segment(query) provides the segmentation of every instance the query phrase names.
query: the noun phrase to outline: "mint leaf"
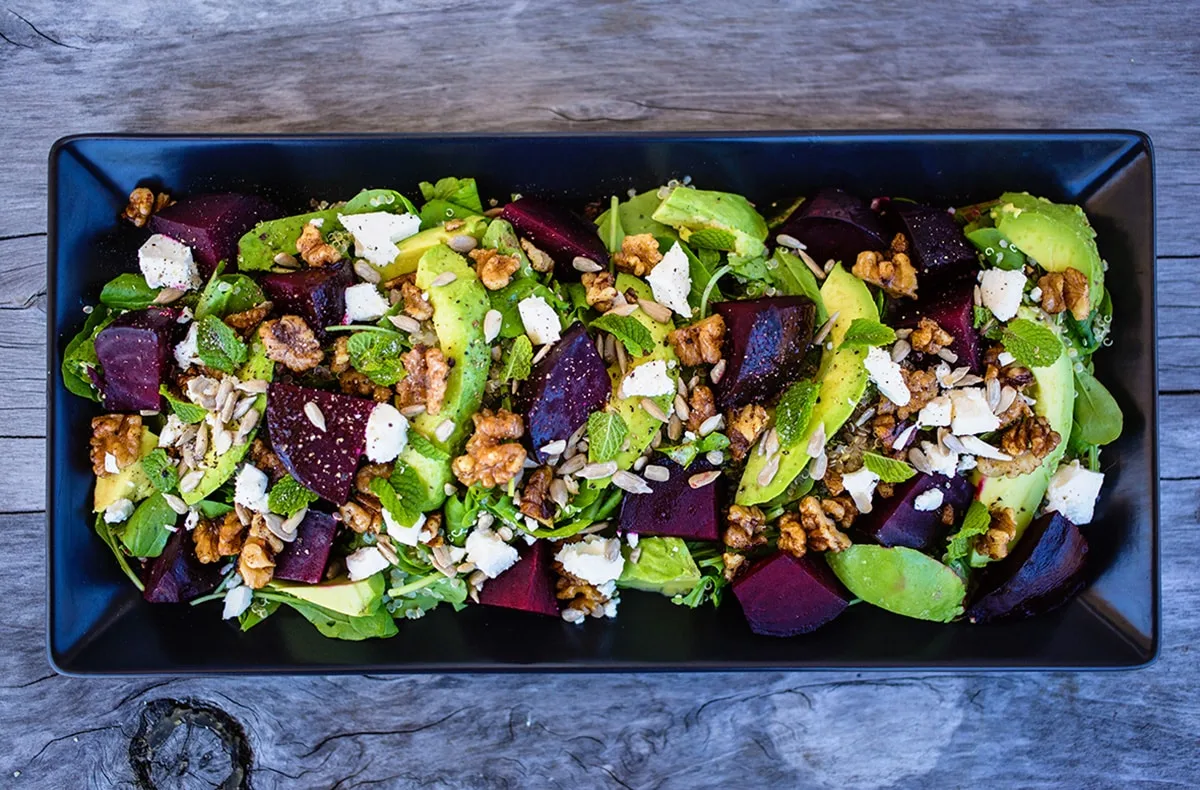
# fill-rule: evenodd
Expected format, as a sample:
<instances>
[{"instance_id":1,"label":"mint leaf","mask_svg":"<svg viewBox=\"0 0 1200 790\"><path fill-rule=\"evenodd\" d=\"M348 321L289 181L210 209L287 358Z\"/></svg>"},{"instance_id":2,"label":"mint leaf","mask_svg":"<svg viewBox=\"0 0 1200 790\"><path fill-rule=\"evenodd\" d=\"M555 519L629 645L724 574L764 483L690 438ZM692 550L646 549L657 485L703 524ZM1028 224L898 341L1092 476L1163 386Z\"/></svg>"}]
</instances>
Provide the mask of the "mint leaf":
<instances>
[{"instance_id":1,"label":"mint leaf","mask_svg":"<svg viewBox=\"0 0 1200 790\"><path fill-rule=\"evenodd\" d=\"M973 501L967 511L959 530L950 537L944 560L946 564L958 562L969 556L972 550L973 538L987 531L991 523L991 517L987 507L978 501Z\"/></svg>"},{"instance_id":2,"label":"mint leaf","mask_svg":"<svg viewBox=\"0 0 1200 790\"><path fill-rule=\"evenodd\" d=\"M133 310L142 309L150 306L159 294L161 289L150 287L142 275L133 273L124 273L105 284L100 295L100 302L109 307L116 309Z\"/></svg>"},{"instance_id":3,"label":"mint leaf","mask_svg":"<svg viewBox=\"0 0 1200 790\"><path fill-rule=\"evenodd\" d=\"M889 345L895 342L896 338L895 332L889 327L875 320L862 318L855 318L847 330L840 348L855 346L882 346Z\"/></svg>"},{"instance_id":4,"label":"mint leaf","mask_svg":"<svg viewBox=\"0 0 1200 790\"><path fill-rule=\"evenodd\" d=\"M910 465L904 461L890 458L866 451L863 455L864 466L870 471L879 477L882 482L889 483L898 483L903 482L911 478L916 474L916 470Z\"/></svg>"},{"instance_id":5,"label":"mint leaf","mask_svg":"<svg viewBox=\"0 0 1200 790\"><path fill-rule=\"evenodd\" d=\"M156 490L166 493L171 491L178 485L179 477L177 469L174 463L162 448L156 448L141 460L143 470Z\"/></svg>"},{"instance_id":6,"label":"mint leaf","mask_svg":"<svg viewBox=\"0 0 1200 790\"><path fill-rule=\"evenodd\" d=\"M620 415L613 413L598 411L590 414L587 423L587 430L589 442L588 452L590 461L594 463L601 463L611 460L619 453L628 433L628 427Z\"/></svg>"},{"instance_id":7,"label":"mint leaf","mask_svg":"<svg viewBox=\"0 0 1200 790\"><path fill-rule=\"evenodd\" d=\"M420 511L412 507L401 496L393 486L392 482L383 478L377 478L371 481L370 490L380 501L381 507L389 513L394 521L404 526L412 526L420 516Z\"/></svg>"},{"instance_id":8,"label":"mint leaf","mask_svg":"<svg viewBox=\"0 0 1200 790\"><path fill-rule=\"evenodd\" d=\"M271 512L285 516L289 518L319 499L318 495L310 491L289 475L280 479L271 489L268 494L268 508Z\"/></svg>"},{"instance_id":9,"label":"mint leaf","mask_svg":"<svg viewBox=\"0 0 1200 790\"><path fill-rule=\"evenodd\" d=\"M973 308L973 328L978 329L992 319L993 315L989 309L980 305L975 305Z\"/></svg>"},{"instance_id":10,"label":"mint leaf","mask_svg":"<svg viewBox=\"0 0 1200 790\"><path fill-rule=\"evenodd\" d=\"M205 365L216 370L231 373L248 358L248 348L236 332L215 315L209 314L198 321L197 342L198 355Z\"/></svg>"},{"instance_id":11,"label":"mint leaf","mask_svg":"<svg viewBox=\"0 0 1200 790\"><path fill-rule=\"evenodd\" d=\"M160 555L170 535L169 526L174 526L179 516L167 503L161 493L156 492L142 502L124 524L114 526L113 530L132 556L144 558L156 557Z\"/></svg>"},{"instance_id":12,"label":"mint leaf","mask_svg":"<svg viewBox=\"0 0 1200 790\"><path fill-rule=\"evenodd\" d=\"M731 231L718 228L705 228L691 232L686 241L695 248L731 251L735 249L737 238Z\"/></svg>"},{"instance_id":13,"label":"mint leaf","mask_svg":"<svg viewBox=\"0 0 1200 790\"><path fill-rule=\"evenodd\" d=\"M440 488L433 492L421 478L417 470L413 467L401 461L397 461L389 481L397 496L402 500L404 509L410 513L419 513L426 512L444 503L444 491Z\"/></svg>"},{"instance_id":14,"label":"mint leaf","mask_svg":"<svg viewBox=\"0 0 1200 790\"><path fill-rule=\"evenodd\" d=\"M81 330L65 347L61 367L64 386L75 395L93 400L99 400L99 396L89 375L89 371L98 368L98 360L94 342L96 335L110 323L111 319L109 309L103 305L99 305L89 314Z\"/></svg>"},{"instance_id":15,"label":"mint leaf","mask_svg":"<svg viewBox=\"0 0 1200 790\"><path fill-rule=\"evenodd\" d=\"M1022 318L1010 322L1004 330L1001 341L1007 351L1013 355L1020 364L1028 368L1049 366L1057 361L1063 350L1062 343L1054 331L1042 324L1032 320Z\"/></svg>"},{"instance_id":16,"label":"mint leaf","mask_svg":"<svg viewBox=\"0 0 1200 790\"><path fill-rule=\"evenodd\" d=\"M620 341L628 352L636 356L643 356L649 353L654 347L654 340L648 329L638 320L630 316L621 316L610 314L601 316L591 323L592 328L610 333Z\"/></svg>"},{"instance_id":17,"label":"mint leaf","mask_svg":"<svg viewBox=\"0 0 1200 790\"><path fill-rule=\"evenodd\" d=\"M820 389L813 381L803 380L794 383L783 394L776 409L776 429L779 435L781 446L791 447L803 439Z\"/></svg>"},{"instance_id":18,"label":"mint leaf","mask_svg":"<svg viewBox=\"0 0 1200 790\"><path fill-rule=\"evenodd\" d=\"M451 454L439 448L418 432L416 431L410 431L408 435L408 445L416 452L429 459L441 462L449 462L451 459Z\"/></svg>"},{"instance_id":19,"label":"mint leaf","mask_svg":"<svg viewBox=\"0 0 1200 790\"><path fill-rule=\"evenodd\" d=\"M347 342L351 365L359 372L365 375L374 383L381 386L392 386L408 375L401 357L409 347L402 333L386 331L367 331L352 334Z\"/></svg>"},{"instance_id":20,"label":"mint leaf","mask_svg":"<svg viewBox=\"0 0 1200 790\"><path fill-rule=\"evenodd\" d=\"M696 445L697 451L701 453L705 453L718 450L723 450L730 446L730 440L724 433L714 432L697 440Z\"/></svg>"},{"instance_id":21,"label":"mint leaf","mask_svg":"<svg viewBox=\"0 0 1200 790\"><path fill-rule=\"evenodd\" d=\"M686 469L695 459L700 452L695 442L690 442L675 446L660 447L659 451L676 463Z\"/></svg>"},{"instance_id":22,"label":"mint leaf","mask_svg":"<svg viewBox=\"0 0 1200 790\"><path fill-rule=\"evenodd\" d=\"M165 398L173 413L184 423L193 424L201 422L205 417L207 413L203 407L177 398L167 389L166 385L160 385L160 394Z\"/></svg>"},{"instance_id":23,"label":"mint leaf","mask_svg":"<svg viewBox=\"0 0 1200 790\"><path fill-rule=\"evenodd\" d=\"M507 353L500 376L500 382L517 381L524 380L530 375L532 364L533 352L532 343L527 335L523 334L515 338Z\"/></svg>"}]
</instances>

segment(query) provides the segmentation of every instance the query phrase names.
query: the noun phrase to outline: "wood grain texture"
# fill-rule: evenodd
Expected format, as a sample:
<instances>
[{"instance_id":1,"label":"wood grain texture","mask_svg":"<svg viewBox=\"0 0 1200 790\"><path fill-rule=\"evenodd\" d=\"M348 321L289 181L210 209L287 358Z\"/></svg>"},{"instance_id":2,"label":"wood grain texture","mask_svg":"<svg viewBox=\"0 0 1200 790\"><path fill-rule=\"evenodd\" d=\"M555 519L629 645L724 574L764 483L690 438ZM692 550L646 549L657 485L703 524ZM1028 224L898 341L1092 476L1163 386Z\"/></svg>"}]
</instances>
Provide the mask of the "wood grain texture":
<instances>
[{"instance_id":1,"label":"wood grain texture","mask_svg":"<svg viewBox=\"0 0 1200 790\"><path fill-rule=\"evenodd\" d=\"M1200 475L1193 460L1200 423L1200 231L1193 202L1200 183L1200 16L1191 2L944 4L852 4L813 0L673 3L515 1L492 4L326 0L318 17L284 0L232 4L41 0L0 7L0 168L6 188L0 223L0 512L38 511L43 503L45 162L50 143L64 134L99 131L260 131L755 130L856 128L1123 127L1150 132L1157 154L1163 495L1163 648L1159 663L1139 673L913 674L807 673L594 676L85 680L55 676L45 660L42 561L7 569L0 582L10 613L0 621L0 785L32 788L137 786L128 751L149 701L192 700L221 709L242 724L253 752L252 787L696 787L754 780L755 786L837 788L1198 786L1200 727L1193 648L1200 640ZM224 753L215 734L196 723L162 746L163 761L152 770L159 787L216 787ZM42 558L44 518L31 514L0 516L0 529L15 557Z\"/></svg>"}]
</instances>

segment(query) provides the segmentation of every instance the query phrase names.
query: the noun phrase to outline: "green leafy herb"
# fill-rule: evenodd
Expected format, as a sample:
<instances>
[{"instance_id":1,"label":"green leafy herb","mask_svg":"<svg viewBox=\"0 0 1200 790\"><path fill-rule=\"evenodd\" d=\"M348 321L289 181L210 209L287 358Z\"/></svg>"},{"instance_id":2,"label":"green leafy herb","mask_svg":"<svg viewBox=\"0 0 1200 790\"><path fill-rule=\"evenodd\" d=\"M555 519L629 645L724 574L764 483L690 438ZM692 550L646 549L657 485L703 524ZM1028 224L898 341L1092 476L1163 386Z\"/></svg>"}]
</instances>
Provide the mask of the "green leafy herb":
<instances>
[{"instance_id":1,"label":"green leafy herb","mask_svg":"<svg viewBox=\"0 0 1200 790\"><path fill-rule=\"evenodd\" d=\"M479 514L483 509L480 499L481 491L475 485L461 495L454 495L447 498L444 508L444 527L446 531L447 538L453 545L462 546L465 542L467 535L473 527Z\"/></svg>"},{"instance_id":2,"label":"green leafy herb","mask_svg":"<svg viewBox=\"0 0 1200 790\"><path fill-rule=\"evenodd\" d=\"M94 527L97 534L113 554L122 570L139 591L144 591L144 585L140 577L129 565L127 554L122 548L112 528L124 525L110 525L104 519L104 513L99 513L96 517Z\"/></svg>"},{"instance_id":3,"label":"green leafy herb","mask_svg":"<svg viewBox=\"0 0 1200 790\"><path fill-rule=\"evenodd\" d=\"M64 386L75 395L93 400L100 400L88 372L98 367L98 358L96 354L94 341L97 334L106 327L111 320L110 312L104 305L97 305L88 316L81 330L65 347L61 365Z\"/></svg>"},{"instance_id":4,"label":"green leafy herb","mask_svg":"<svg viewBox=\"0 0 1200 790\"><path fill-rule=\"evenodd\" d=\"M1086 369L1081 364L1074 373L1076 398L1075 398L1071 439L1090 445L1101 446L1116 440L1121 435L1123 428L1123 415L1119 405L1107 388Z\"/></svg>"},{"instance_id":5,"label":"green leafy herb","mask_svg":"<svg viewBox=\"0 0 1200 790\"><path fill-rule=\"evenodd\" d=\"M442 200L458 205L471 210L476 214L481 214L483 210L476 183L474 178L464 178L447 177L439 179L436 183L420 182L419 188L425 201Z\"/></svg>"},{"instance_id":6,"label":"green leafy herb","mask_svg":"<svg viewBox=\"0 0 1200 790\"><path fill-rule=\"evenodd\" d=\"M696 443L692 442L688 442L677 446L663 446L658 450L677 464L686 469L692 463L699 453Z\"/></svg>"},{"instance_id":7,"label":"green leafy herb","mask_svg":"<svg viewBox=\"0 0 1200 790\"><path fill-rule=\"evenodd\" d=\"M391 608L393 616L416 620L443 602L450 603L456 611L461 610L466 604L468 588L464 580L458 576L447 577L439 571L412 580L406 579L402 585L389 589L388 594L392 597Z\"/></svg>"},{"instance_id":8,"label":"green leafy herb","mask_svg":"<svg viewBox=\"0 0 1200 790\"><path fill-rule=\"evenodd\" d=\"M881 346L889 345L895 342L896 338L894 330L878 321L864 318L855 318L846 332L840 348L854 347Z\"/></svg>"},{"instance_id":9,"label":"green leafy herb","mask_svg":"<svg viewBox=\"0 0 1200 790\"><path fill-rule=\"evenodd\" d=\"M973 541L975 537L984 533L989 529L991 522L991 516L986 506L978 501L973 501L967 510L960 528L949 538L944 560L947 564L955 564L961 562L971 554Z\"/></svg>"},{"instance_id":10,"label":"green leafy herb","mask_svg":"<svg viewBox=\"0 0 1200 790\"><path fill-rule=\"evenodd\" d=\"M502 318L499 336L503 338L515 338L525 333L518 306L521 301L529 297L542 296L552 307L559 301L552 290L533 277L524 277L519 279L515 279L508 285L497 291L488 291L491 307L500 313Z\"/></svg>"},{"instance_id":11,"label":"green leafy herb","mask_svg":"<svg viewBox=\"0 0 1200 790\"><path fill-rule=\"evenodd\" d=\"M999 230L992 227L977 229L967 233L966 237L981 255L987 266L1008 270L1020 270L1025 266L1026 260L1025 256L1003 236Z\"/></svg>"},{"instance_id":12,"label":"green leafy herb","mask_svg":"<svg viewBox=\"0 0 1200 790\"><path fill-rule=\"evenodd\" d=\"M160 555L170 535L169 526L174 526L179 516L168 504L161 493L157 492L141 502L127 521L112 528L132 556L143 558L156 557Z\"/></svg>"},{"instance_id":13,"label":"green leafy herb","mask_svg":"<svg viewBox=\"0 0 1200 790\"><path fill-rule=\"evenodd\" d=\"M378 211L388 211L394 213L402 213L417 214L417 209L409 199L402 194L390 189L366 189L361 191L348 201L341 209L341 213L346 214L368 213Z\"/></svg>"},{"instance_id":14,"label":"green leafy herb","mask_svg":"<svg viewBox=\"0 0 1200 790\"><path fill-rule=\"evenodd\" d=\"M389 331L367 331L352 334L349 338L347 344L351 365L359 372L365 375L374 383L381 386L392 386L407 376L402 357L410 344L401 333Z\"/></svg>"},{"instance_id":15,"label":"green leafy herb","mask_svg":"<svg viewBox=\"0 0 1200 790\"><path fill-rule=\"evenodd\" d=\"M803 296L814 302L817 308L817 322L822 325L829 318L820 291L820 286L814 274L801 258L778 247L768 265L769 277L782 295Z\"/></svg>"},{"instance_id":16,"label":"green leafy herb","mask_svg":"<svg viewBox=\"0 0 1200 790\"><path fill-rule=\"evenodd\" d=\"M353 617L325 608L286 594L258 591L256 597L286 605L297 611L316 627L321 634L328 637L352 641L358 641L371 638L386 638L398 634L398 629L391 615L381 603L365 615Z\"/></svg>"},{"instance_id":17,"label":"green leafy herb","mask_svg":"<svg viewBox=\"0 0 1200 790\"><path fill-rule=\"evenodd\" d=\"M390 479L376 478L370 483L370 490L380 501L381 507L388 512L393 520L403 526L412 526L420 516L421 512L409 498L399 493Z\"/></svg>"},{"instance_id":18,"label":"green leafy herb","mask_svg":"<svg viewBox=\"0 0 1200 790\"><path fill-rule=\"evenodd\" d=\"M687 595L676 595L671 599L673 604L696 608L710 601L715 609L719 606L724 590L728 583L724 575L724 561L719 544L693 542L688 544L693 558L702 572L701 579Z\"/></svg>"},{"instance_id":19,"label":"green leafy herb","mask_svg":"<svg viewBox=\"0 0 1200 790\"><path fill-rule=\"evenodd\" d=\"M517 381L527 379L531 372L533 354L532 343L526 335L521 335L515 338L505 357L500 375L500 382Z\"/></svg>"},{"instance_id":20,"label":"green leafy herb","mask_svg":"<svg viewBox=\"0 0 1200 790\"><path fill-rule=\"evenodd\" d=\"M427 512L439 506L444 502L445 494L443 489L432 490L422 479L417 469L401 460L397 460L389 481L397 496L402 499L408 511L419 513Z\"/></svg>"},{"instance_id":21,"label":"green leafy herb","mask_svg":"<svg viewBox=\"0 0 1200 790\"><path fill-rule=\"evenodd\" d=\"M277 482L268 493L268 509L273 513L283 515L289 518L319 499L318 496L303 486L290 475L286 475Z\"/></svg>"},{"instance_id":22,"label":"green leafy herb","mask_svg":"<svg viewBox=\"0 0 1200 790\"><path fill-rule=\"evenodd\" d=\"M156 490L167 493L175 489L179 481L178 471L174 463L162 448L156 448L142 458L141 462L143 470Z\"/></svg>"},{"instance_id":23,"label":"green leafy herb","mask_svg":"<svg viewBox=\"0 0 1200 790\"><path fill-rule=\"evenodd\" d=\"M855 544L840 552L826 552L825 559L843 584L860 599L891 612L918 619L947 623L962 613L965 586L960 576L947 566L920 552L906 547L885 547L866 544Z\"/></svg>"},{"instance_id":24,"label":"green leafy herb","mask_svg":"<svg viewBox=\"0 0 1200 790\"><path fill-rule=\"evenodd\" d=\"M150 287L142 275L133 273L122 273L104 285L100 295L100 302L113 309L133 310L142 309L151 305L162 290Z\"/></svg>"},{"instance_id":25,"label":"green leafy herb","mask_svg":"<svg viewBox=\"0 0 1200 790\"><path fill-rule=\"evenodd\" d=\"M173 413L184 423L193 424L201 422L205 417L207 413L203 407L175 397L164 384L160 386L160 393L166 400Z\"/></svg>"},{"instance_id":26,"label":"green leafy herb","mask_svg":"<svg viewBox=\"0 0 1200 790\"><path fill-rule=\"evenodd\" d=\"M723 450L730 446L730 440L725 434L718 432L713 432L701 438L696 441L696 446L699 452L706 453L713 451Z\"/></svg>"},{"instance_id":27,"label":"green leafy herb","mask_svg":"<svg viewBox=\"0 0 1200 790\"><path fill-rule=\"evenodd\" d=\"M718 228L704 228L692 232L687 239L688 244L698 249L710 249L724 251L733 251L736 246L737 238L733 232Z\"/></svg>"},{"instance_id":28,"label":"green leafy herb","mask_svg":"<svg viewBox=\"0 0 1200 790\"><path fill-rule=\"evenodd\" d=\"M249 310L263 302L265 298L261 289L254 280L243 274L222 275L218 273L211 278L200 295L194 310L195 319L201 319L211 314L219 318Z\"/></svg>"},{"instance_id":29,"label":"green leafy herb","mask_svg":"<svg viewBox=\"0 0 1200 790\"><path fill-rule=\"evenodd\" d=\"M820 389L814 382L807 380L800 380L791 385L782 395L776 410L776 427L781 445L791 447L806 437L806 432Z\"/></svg>"},{"instance_id":30,"label":"green leafy herb","mask_svg":"<svg viewBox=\"0 0 1200 790\"><path fill-rule=\"evenodd\" d=\"M655 344L653 337L643 323L631 316L621 316L613 314L602 315L591 323L592 328L607 332L611 334L622 343L627 351L635 356L644 356L652 350Z\"/></svg>"},{"instance_id":31,"label":"green leafy herb","mask_svg":"<svg viewBox=\"0 0 1200 790\"><path fill-rule=\"evenodd\" d=\"M713 278L720 266L720 253L712 250L698 250L694 252L688 245L681 243L680 246L689 260L689 271L691 282L691 289L688 297L689 305L700 313L705 304L704 295L706 290L709 290L709 299L713 301L720 301L724 298L716 282Z\"/></svg>"},{"instance_id":32,"label":"green leafy herb","mask_svg":"<svg viewBox=\"0 0 1200 790\"><path fill-rule=\"evenodd\" d=\"M870 452L864 452L863 457L864 466L870 471L879 477L882 482L889 483L898 483L903 482L915 476L916 470L910 465L904 461L890 458Z\"/></svg>"},{"instance_id":33,"label":"green leafy herb","mask_svg":"<svg viewBox=\"0 0 1200 790\"><path fill-rule=\"evenodd\" d=\"M602 411L597 411L588 416L587 427L589 443L588 450L589 460L594 463L601 463L611 460L619 453L628 433L628 427L622 417L618 414Z\"/></svg>"},{"instance_id":34,"label":"green leafy herb","mask_svg":"<svg viewBox=\"0 0 1200 790\"><path fill-rule=\"evenodd\" d=\"M978 329L985 325L989 321L993 318L991 311L987 308L981 305L975 305L973 308L973 328Z\"/></svg>"},{"instance_id":35,"label":"green leafy herb","mask_svg":"<svg viewBox=\"0 0 1200 790\"><path fill-rule=\"evenodd\" d=\"M408 435L408 445L416 452L425 457L435 461L444 462L448 462L452 459L450 453L438 447L426 437L415 431L410 431Z\"/></svg>"},{"instance_id":36,"label":"green leafy herb","mask_svg":"<svg viewBox=\"0 0 1200 790\"><path fill-rule=\"evenodd\" d=\"M1002 342L1006 350L1013 355L1020 364L1026 367L1045 367L1053 364L1059 357L1063 351L1062 343L1053 330L1033 320L1020 318L1009 323L1003 332Z\"/></svg>"},{"instance_id":37,"label":"green leafy herb","mask_svg":"<svg viewBox=\"0 0 1200 790\"><path fill-rule=\"evenodd\" d=\"M278 601L265 599L255 595L252 599L250 607L238 617L241 632L247 631L267 618L277 610L280 605Z\"/></svg>"},{"instance_id":38,"label":"green leafy herb","mask_svg":"<svg viewBox=\"0 0 1200 790\"><path fill-rule=\"evenodd\" d=\"M230 374L248 359L248 348L236 332L215 315L209 314L198 321L197 340L198 356L207 366Z\"/></svg>"},{"instance_id":39,"label":"green leafy herb","mask_svg":"<svg viewBox=\"0 0 1200 790\"><path fill-rule=\"evenodd\" d=\"M222 517L234 509L232 506L225 503L205 499L198 502L193 506L206 519L214 519Z\"/></svg>"}]
</instances>

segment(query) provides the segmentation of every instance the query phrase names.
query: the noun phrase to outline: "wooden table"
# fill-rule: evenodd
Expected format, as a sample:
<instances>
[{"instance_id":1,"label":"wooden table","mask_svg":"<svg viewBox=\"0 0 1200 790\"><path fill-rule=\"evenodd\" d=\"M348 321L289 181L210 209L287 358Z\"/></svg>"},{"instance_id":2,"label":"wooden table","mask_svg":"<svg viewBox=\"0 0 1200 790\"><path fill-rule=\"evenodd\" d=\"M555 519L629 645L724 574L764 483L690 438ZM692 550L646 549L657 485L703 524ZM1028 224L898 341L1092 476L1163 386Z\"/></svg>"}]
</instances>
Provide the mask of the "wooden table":
<instances>
[{"instance_id":1,"label":"wooden table","mask_svg":"<svg viewBox=\"0 0 1200 790\"><path fill-rule=\"evenodd\" d=\"M9 559L0 580L5 609L0 628L0 786L21 788L135 787L129 745L142 717L184 699L179 721L203 721L205 704L239 722L250 747L253 787L697 787L743 781L748 786L867 788L1196 786L1200 781L1200 674L1190 650L1200 637L1197 437L1200 433L1200 231L1195 200L1200 183L1200 9L1188 2L894 4L813 2L570 3L521 0L492 4L329 0L314 7L271 0L176 7L176 3L39 0L0 8L0 171L6 194L0 205L0 524ZM99 131L251 131L750 130L861 127L1133 127L1153 135L1158 163L1163 542L1163 646L1158 664L1136 673L861 674L849 673L78 680L54 675L44 647L44 296L46 153L59 135ZM158 787L209 787L219 783L229 756L210 729L181 727L150 768Z\"/></svg>"}]
</instances>

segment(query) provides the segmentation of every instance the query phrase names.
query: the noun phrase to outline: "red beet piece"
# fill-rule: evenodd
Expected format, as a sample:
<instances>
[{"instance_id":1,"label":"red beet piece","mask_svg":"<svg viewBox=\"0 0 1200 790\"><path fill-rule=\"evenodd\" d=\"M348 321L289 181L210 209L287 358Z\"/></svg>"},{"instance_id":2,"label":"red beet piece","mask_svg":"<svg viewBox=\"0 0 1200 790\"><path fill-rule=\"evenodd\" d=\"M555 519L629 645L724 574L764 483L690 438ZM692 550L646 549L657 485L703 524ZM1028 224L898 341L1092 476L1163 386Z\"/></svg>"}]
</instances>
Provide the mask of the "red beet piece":
<instances>
[{"instance_id":1,"label":"red beet piece","mask_svg":"<svg viewBox=\"0 0 1200 790\"><path fill-rule=\"evenodd\" d=\"M966 611L967 620L978 623L1010 619L1021 619L1046 612L1069 600L1085 583L1088 546L1086 539L1075 525L1059 512L1051 512L1032 522L1007 558L988 565L981 575L971 604Z\"/></svg>"},{"instance_id":2,"label":"red beet piece","mask_svg":"<svg viewBox=\"0 0 1200 790\"><path fill-rule=\"evenodd\" d=\"M199 195L182 199L151 217L150 226L153 231L171 237L192 247L194 259L202 275L207 279L221 260L227 261L226 271L235 271L237 262L237 246L239 239L259 222L280 217L283 213L272 204L256 196L227 193Z\"/></svg>"},{"instance_id":3,"label":"red beet piece","mask_svg":"<svg viewBox=\"0 0 1200 790\"><path fill-rule=\"evenodd\" d=\"M531 612L556 617L561 614L555 593L554 574L552 568L553 547L545 540L523 548L519 561L496 578L487 581L480 593L479 599L482 604Z\"/></svg>"},{"instance_id":4,"label":"red beet piece","mask_svg":"<svg viewBox=\"0 0 1200 790\"><path fill-rule=\"evenodd\" d=\"M542 463L546 457L540 448L555 440L566 440L587 421L589 414L604 407L611 395L612 385L607 369L582 324L574 323L533 368L529 377L521 386L514 405L525 417L527 434L535 458Z\"/></svg>"},{"instance_id":5,"label":"red beet piece","mask_svg":"<svg viewBox=\"0 0 1200 790\"><path fill-rule=\"evenodd\" d=\"M366 424L371 411L377 405L372 401L276 381L269 389L266 413L267 425L273 449L289 472L296 480L323 498L338 505L344 504L348 499L358 461L364 449ZM310 402L316 405L324 419L326 431L313 424L305 412L305 405Z\"/></svg>"},{"instance_id":6,"label":"red beet piece","mask_svg":"<svg viewBox=\"0 0 1200 790\"><path fill-rule=\"evenodd\" d=\"M190 533L185 530L178 530L170 536L161 554L149 562L143 592L145 600L155 603L181 603L211 592L222 578L221 563L201 564L195 555Z\"/></svg>"},{"instance_id":7,"label":"red beet piece","mask_svg":"<svg viewBox=\"0 0 1200 790\"><path fill-rule=\"evenodd\" d=\"M670 477L665 481L647 481L653 492L649 494L626 494L622 503L619 522L621 531L653 536L667 536L695 540L720 540L721 485L711 484L694 490L688 483L689 477L715 468L702 457L685 469L666 457L656 459L654 463L667 467Z\"/></svg>"},{"instance_id":8,"label":"red beet piece","mask_svg":"<svg viewBox=\"0 0 1200 790\"><path fill-rule=\"evenodd\" d=\"M786 385L800 377L805 356L812 338L815 306L808 298L796 296L781 296L742 301L722 302L713 307L723 318L727 327L727 369L715 389L722 410L739 408L748 404L765 402L781 392Z\"/></svg>"},{"instance_id":9,"label":"red beet piece","mask_svg":"<svg viewBox=\"0 0 1200 790\"><path fill-rule=\"evenodd\" d=\"M310 509L298 527L296 539L285 546L275 559L276 565L273 577L278 579L315 584L323 580L330 552L338 524L331 515Z\"/></svg>"},{"instance_id":10,"label":"red beet piece","mask_svg":"<svg viewBox=\"0 0 1200 790\"><path fill-rule=\"evenodd\" d=\"M95 347L103 380L102 393L104 406L111 411L157 410L161 407L160 384L164 382L173 364L173 347L181 332L181 326L177 323L178 311L171 308L152 307L142 310L132 311L119 316L96 336Z\"/></svg>"},{"instance_id":11,"label":"red beet piece","mask_svg":"<svg viewBox=\"0 0 1200 790\"><path fill-rule=\"evenodd\" d=\"M285 273L271 273L259 277L258 281L268 299L272 301L277 313L299 315L321 338L326 335L324 327L341 324L345 311L345 288L354 282L352 270L344 264L340 263L332 266Z\"/></svg>"},{"instance_id":12,"label":"red beet piece","mask_svg":"<svg viewBox=\"0 0 1200 790\"><path fill-rule=\"evenodd\" d=\"M919 272L935 273L940 277L972 274L979 269L978 255L950 213L943 209L905 201L892 201L890 205L902 223L910 241L910 255Z\"/></svg>"},{"instance_id":13,"label":"red beet piece","mask_svg":"<svg viewBox=\"0 0 1200 790\"><path fill-rule=\"evenodd\" d=\"M572 266L574 258L580 256L591 259L606 267L609 259L606 248L599 236L596 226L563 207L534 197L523 197L504 206L501 217L511 223L519 235L527 238L536 246L554 259L557 277L562 280L579 280L581 273Z\"/></svg>"},{"instance_id":14,"label":"red beet piece","mask_svg":"<svg viewBox=\"0 0 1200 790\"><path fill-rule=\"evenodd\" d=\"M734 582L732 587L752 631L756 634L781 637L807 633L834 619L846 609L853 597L842 585L822 558L812 553L798 559L784 552L779 552L759 562Z\"/></svg>"},{"instance_id":15,"label":"red beet piece","mask_svg":"<svg viewBox=\"0 0 1200 790\"><path fill-rule=\"evenodd\" d=\"M941 509L946 505L952 506L956 515L961 518L974 497L974 487L968 478L959 475L949 478L939 475L918 474L910 480L893 486L894 492L890 498L876 497L871 513L860 515L854 524L854 528L881 545L889 547L900 546L925 551L942 546L950 528L941 519ZM936 488L943 492L943 504L932 510L922 511L916 509L914 503L919 495Z\"/></svg>"},{"instance_id":16,"label":"red beet piece","mask_svg":"<svg viewBox=\"0 0 1200 790\"><path fill-rule=\"evenodd\" d=\"M915 328L922 317L931 318L954 337L954 342L948 347L958 358L955 365L967 365L975 372L980 372L981 358L980 337L974 326L973 301L974 279L968 278L928 283L920 282L917 300L901 299L892 302L890 325L899 328Z\"/></svg>"},{"instance_id":17,"label":"red beet piece","mask_svg":"<svg viewBox=\"0 0 1200 790\"><path fill-rule=\"evenodd\" d=\"M850 266L861 251L887 249L888 236L879 218L872 210L866 200L838 189L819 190L811 199L805 200L780 228L779 233L790 235L805 244L807 251L820 265L831 258Z\"/></svg>"}]
</instances>

